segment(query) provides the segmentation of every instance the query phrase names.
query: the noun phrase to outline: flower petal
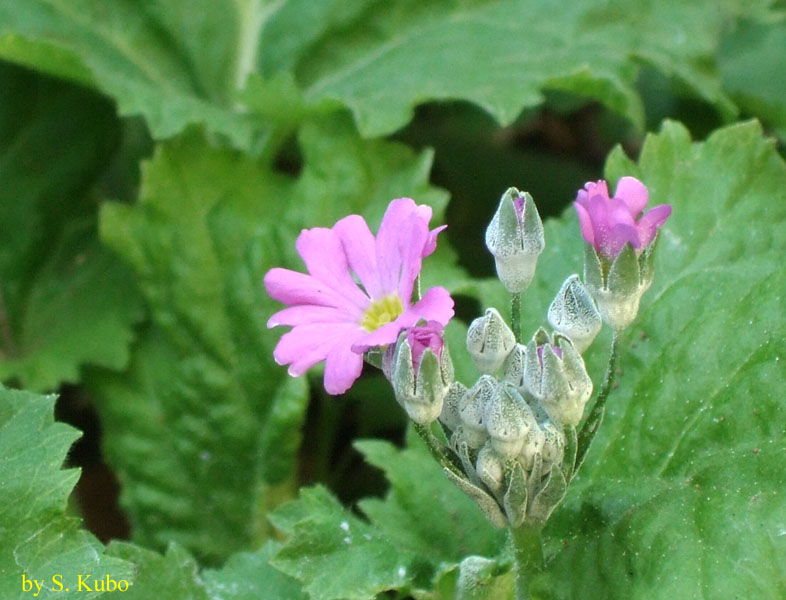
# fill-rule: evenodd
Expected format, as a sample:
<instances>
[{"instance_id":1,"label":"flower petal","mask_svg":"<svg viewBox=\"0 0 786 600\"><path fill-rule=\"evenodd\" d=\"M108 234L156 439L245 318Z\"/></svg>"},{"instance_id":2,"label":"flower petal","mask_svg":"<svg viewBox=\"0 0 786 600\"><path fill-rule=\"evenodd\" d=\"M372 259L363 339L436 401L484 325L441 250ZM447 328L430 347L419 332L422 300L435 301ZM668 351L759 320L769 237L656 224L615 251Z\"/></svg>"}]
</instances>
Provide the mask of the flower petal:
<instances>
[{"instance_id":1,"label":"flower petal","mask_svg":"<svg viewBox=\"0 0 786 600\"><path fill-rule=\"evenodd\" d=\"M608 200L600 195L590 196L586 208L592 225L595 250L599 250L603 239L607 236L610 228L610 222Z\"/></svg>"},{"instance_id":2,"label":"flower petal","mask_svg":"<svg viewBox=\"0 0 786 600\"><path fill-rule=\"evenodd\" d=\"M274 359L280 365L290 365L288 372L293 376L300 375L317 363L325 360L328 355L335 347L343 345L349 348L353 339L364 332L355 324L320 323L297 326L282 336L274 351Z\"/></svg>"},{"instance_id":3,"label":"flower petal","mask_svg":"<svg viewBox=\"0 0 786 600\"><path fill-rule=\"evenodd\" d=\"M635 248L640 248L640 240L636 227L632 225L621 223L615 223L611 229L606 232L600 242L600 252L609 258L616 257L621 251L626 243L630 243Z\"/></svg>"},{"instance_id":4,"label":"flower petal","mask_svg":"<svg viewBox=\"0 0 786 600\"><path fill-rule=\"evenodd\" d=\"M351 305L347 307L348 301L328 285L309 275L282 268L274 268L267 272L264 278L264 284L268 294L274 299L288 305L308 304L352 309Z\"/></svg>"},{"instance_id":5,"label":"flower petal","mask_svg":"<svg viewBox=\"0 0 786 600\"><path fill-rule=\"evenodd\" d=\"M377 265L375 239L364 219L358 215L350 215L337 222L333 228L340 239L350 267L358 277L370 297L375 298L381 297L384 293L381 287L379 273Z\"/></svg>"},{"instance_id":6,"label":"flower petal","mask_svg":"<svg viewBox=\"0 0 786 600\"><path fill-rule=\"evenodd\" d=\"M393 321L369 333L367 333L353 343L352 348L353 352L362 353L371 348L382 347L396 342L399 334L402 329L414 325L417 320L412 314L402 319L403 315Z\"/></svg>"},{"instance_id":7,"label":"flower petal","mask_svg":"<svg viewBox=\"0 0 786 600\"><path fill-rule=\"evenodd\" d=\"M370 300L359 288L354 281L349 271L349 267L342 243L336 232L331 229L323 228L314 228L302 231L296 241L296 248L299 254L303 259L311 275L329 286L349 302L362 309L368 306Z\"/></svg>"},{"instance_id":8,"label":"flower petal","mask_svg":"<svg viewBox=\"0 0 786 600\"><path fill-rule=\"evenodd\" d=\"M383 294L398 293L405 305L409 304L414 281L420 271L423 253L429 238L428 223L431 217L431 208L423 205L419 206L410 198L400 198L391 202L383 218L376 240L376 254Z\"/></svg>"},{"instance_id":9,"label":"flower petal","mask_svg":"<svg viewBox=\"0 0 786 600\"><path fill-rule=\"evenodd\" d=\"M423 251L423 258L424 258L430 255L435 251L437 243L437 237L439 233L447 228L447 225L442 225L430 231L429 237Z\"/></svg>"},{"instance_id":10,"label":"flower petal","mask_svg":"<svg viewBox=\"0 0 786 600\"><path fill-rule=\"evenodd\" d=\"M324 386L327 392L332 395L342 394L348 390L361 374L363 365L363 355L352 351L350 345L343 343L334 347L327 356L324 377Z\"/></svg>"},{"instance_id":11,"label":"flower petal","mask_svg":"<svg viewBox=\"0 0 786 600\"><path fill-rule=\"evenodd\" d=\"M644 209L649 199L648 191L645 185L634 177L627 176L620 179L617 186L614 198L623 201L629 210L631 217L636 218Z\"/></svg>"},{"instance_id":12,"label":"flower petal","mask_svg":"<svg viewBox=\"0 0 786 600\"><path fill-rule=\"evenodd\" d=\"M579 190L578 192L576 201L586 208L588 208L590 199L594 196L600 196L605 200L609 199L607 184L603 179L596 182L587 182L585 185L583 190Z\"/></svg>"},{"instance_id":13,"label":"flower petal","mask_svg":"<svg viewBox=\"0 0 786 600\"><path fill-rule=\"evenodd\" d=\"M282 310L271 316L267 323L267 327L270 328L282 325L291 326L297 326L306 324L327 323L357 323L360 311L354 310L348 311L342 308L312 305L297 305Z\"/></svg>"},{"instance_id":14,"label":"flower petal","mask_svg":"<svg viewBox=\"0 0 786 600\"><path fill-rule=\"evenodd\" d=\"M447 289L440 287L431 287L423 296L419 301L403 314L411 313L416 316L417 320L424 319L427 321L435 321L445 326L454 315L454 302Z\"/></svg>"},{"instance_id":15,"label":"flower petal","mask_svg":"<svg viewBox=\"0 0 786 600\"><path fill-rule=\"evenodd\" d=\"M638 231L641 245L640 248L646 248L652 241L658 229L665 224L672 211L671 205L663 204L652 208L643 215L637 224Z\"/></svg>"},{"instance_id":16,"label":"flower petal","mask_svg":"<svg viewBox=\"0 0 786 600\"><path fill-rule=\"evenodd\" d=\"M574 207L577 212L582 235L585 241L594 246L595 241L592 223L589 214L584 206L578 201L574 202Z\"/></svg>"}]
</instances>

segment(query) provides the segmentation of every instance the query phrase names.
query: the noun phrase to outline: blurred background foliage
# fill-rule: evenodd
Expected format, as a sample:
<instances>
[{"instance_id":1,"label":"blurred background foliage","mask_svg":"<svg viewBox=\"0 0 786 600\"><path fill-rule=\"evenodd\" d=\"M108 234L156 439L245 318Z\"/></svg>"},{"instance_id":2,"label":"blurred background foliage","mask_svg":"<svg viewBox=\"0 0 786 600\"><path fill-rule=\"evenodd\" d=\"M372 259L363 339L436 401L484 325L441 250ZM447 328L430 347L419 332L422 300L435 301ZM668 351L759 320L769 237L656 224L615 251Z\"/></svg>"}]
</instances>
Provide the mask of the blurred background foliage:
<instances>
[{"instance_id":1,"label":"blurred background foliage","mask_svg":"<svg viewBox=\"0 0 786 600\"><path fill-rule=\"evenodd\" d=\"M786 3L762 1L628 2L355 0L213 1L0 0L0 375L7 385L60 394L55 415L86 433L69 454L69 464L83 467L74 507L100 539L127 538L159 550L176 540L206 564L220 564L234 551L256 547L271 535L266 514L306 484L322 482L346 504L386 491L385 478L350 445L356 438L375 437L403 444L406 422L382 376L369 371L344 398L327 397L317 379L291 381L270 357L277 335L264 326L275 306L261 288L262 275L271 266L300 267L292 242L302 227L329 226L344 214L360 212L375 226L390 199L405 195L432 206L450 228L425 281L445 283L455 292L458 317L466 323L482 308L473 282L493 276L493 260L477 248L500 195L511 184L531 192L544 218L559 216L585 181L601 178L606 157L617 143L635 160L645 136L667 118L681 121L696 141L734 120L758 118L783 155L786 136Z\"/></svg>"}]
</instances>

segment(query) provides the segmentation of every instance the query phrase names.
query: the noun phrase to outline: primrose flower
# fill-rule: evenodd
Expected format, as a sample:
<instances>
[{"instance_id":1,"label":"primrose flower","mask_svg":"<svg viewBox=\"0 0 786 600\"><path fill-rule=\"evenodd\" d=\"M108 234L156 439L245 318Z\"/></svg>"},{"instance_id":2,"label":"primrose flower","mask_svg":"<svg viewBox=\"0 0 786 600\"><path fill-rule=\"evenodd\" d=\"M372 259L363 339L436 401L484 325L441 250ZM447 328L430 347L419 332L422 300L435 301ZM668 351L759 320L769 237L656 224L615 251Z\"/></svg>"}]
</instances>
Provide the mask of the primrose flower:
<instances>
[{"instance_id":1,"label":"primrose flower","mask_svg":"<svg viewBox=\"0 0 786 600\"><path fill-rule=\"evenodd\" d=\"M627 176L619 180L614 197L610 199L606 182L602 180L586 183L584 189L579 190L574 205L578 214L583 237L588 244L592 245L601 257L610 260L614 259L629 242L639 255L653 240L658 230L665 222L671 213L671 205L658 205L639 217L648 202L648 191L644 184L633 177Z\"/></svg>"},{"instance_id":2,"label":"primrose flower","mask_svg":"<svg viewBox=\"0 0 786 600\"><path fill-rule=\"evenodd\" d=\"M636 220L648 202L648 190L642 183L633 177L622 177L619 182L614 198L609 198L606 182L587 183L584 189L579 191L574 205L578 213L582 234L586 242L584 278L587 290L595 301L602 320L618 332L624 330L636 317L642 296L651 285L653 277L653 258L658 229L663 225L671 213L671 205L658 205Z\"/></svg>"},{"instance_id":3,"label":"primrose flower","mask_svg":"<svg viewBox=\"0 0 786 600\"><path fill-rule=\"evenodd\" d=\"M401 330L412 327L422 319L445 325L453 315L453 301L443 287L430 288L416 304L411 302L414 283L421 270L422 259L435 251L437 235L445 226L430 231L431 207L416 204L411 198L400 198L390 202L375 238L362 216L350 215L340 220L331 228L315 228L302 231L296 242L296 249L305 263L308 275L282 268L272 268L264 277L265 288L271 297L289 306L273 315L268 322L268 327L282 325L293 326L292 330L282 336L274 351L274 358L278 364L289 365L288 374L298 377L317 363L325 361L324 386L329 394L343 394L361 374L365 350L395 343Z\"/></svg>"}]
</instances>

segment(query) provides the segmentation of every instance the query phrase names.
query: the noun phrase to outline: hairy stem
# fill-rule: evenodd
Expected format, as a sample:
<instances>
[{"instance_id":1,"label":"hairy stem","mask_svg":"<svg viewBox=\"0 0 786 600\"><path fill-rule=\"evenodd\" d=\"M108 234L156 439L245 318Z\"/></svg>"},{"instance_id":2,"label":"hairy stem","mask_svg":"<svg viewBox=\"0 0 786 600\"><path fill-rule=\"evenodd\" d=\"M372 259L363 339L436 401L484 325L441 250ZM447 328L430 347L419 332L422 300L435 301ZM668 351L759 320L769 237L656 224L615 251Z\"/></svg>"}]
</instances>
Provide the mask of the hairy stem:
<instances>
[{"instance_id":1,"label":"hairy stem","mask_svg":"<svg viewBox=\"0 0 786 600\"><path fill-rule=\"evenodd\" d=\"M511 327L517 344L521 342L520 324L521 316L521 293L511 293Z\"/></svg>"},{"instance_id":2,"label":"hairy stem","mask_svg":"<svg viewBox=\"0 0 786 600\"><path fill-rule=\"evenodd\" d=\"M540 531L540 527L531 525L525 524L517 528L510 528L510 537L513 548L513 553L515 564L515 600L530 600L529 585L532 578L544 569L544 559Z\"/></svg>"},{"instance_id":3,"label":"hairy stem","mask_svg":"<svg viewBox=\"0 0 786 600\"><path fill-rule=\"evenodd\" d=\"M448 469L461 478L466 479L466 477L458 462L458 459L451 453L447 449L434 435L429 425L424 425L413 422L415 430L426 445L432 455L439 463L444 468Z\"/></svg>"},{"instance_id":4,"label":"hairy stem","mask_svg":"<svg viewBox=\"0 0 786 600\"><path fill-rule=\"evenodd\" d=\"M602 386L590 413L577 436L577 455L573 477L581 466L597 431L602 423L605 413L606 400L613 386L618 359L620 334L615 331L613 335L608 363Z\"/></svg>"}]
</instances>

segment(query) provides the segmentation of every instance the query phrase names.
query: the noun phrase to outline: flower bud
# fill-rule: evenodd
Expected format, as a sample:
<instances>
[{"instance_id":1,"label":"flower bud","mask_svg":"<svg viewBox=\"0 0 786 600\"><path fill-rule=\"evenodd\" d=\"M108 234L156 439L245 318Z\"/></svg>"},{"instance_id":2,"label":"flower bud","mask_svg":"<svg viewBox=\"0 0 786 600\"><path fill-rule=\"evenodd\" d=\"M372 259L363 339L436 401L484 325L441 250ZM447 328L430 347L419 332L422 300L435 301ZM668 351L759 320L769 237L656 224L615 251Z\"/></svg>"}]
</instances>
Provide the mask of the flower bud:
<instances>
[{"instance_id":1,"label":"flower bud","mask_svg":"<svg viewBox=\"0 0 786 600\"><path fill-rule=\"evenodd\" d=\"M584 408L592 393L592 384L582 359L570 339L560 334L555 334L552 341L544 329L540 329L528 344L523 375L523 385L541 404L550 417L563 424L578 425L582 417Z\"/></svg>"},{"instance_id":2,"label":"flower bud","mask_svg":"<svg viewBox=\"0 0 786 600\"><path fill-rule=\"evenodd\" d=\"M556 331L570 338L578 352L582 353L590 346L602 327L602 319L591 296L579 279L578 275L574 274L567 278L548 309L548 321Z\"/></svg>"},{"instance_id":3,"label":"flower bud","mask_svg":"<svg viewBox=\"0 0 786 600\"><path fill-rule=\"evenodd\" d=\"M524 365L524 360L526 352L526 346L517 343L505 361L503 367L503 380L511 383L518 388L521 384Z\"/></svg>"},{"instance_id":4,"label":"flower bud","mask_svg":"<svg viewBox=\"0 0 786 600\"><path fill-rule=\"evenodd\" d=\"M584 276L588 291L596 301L602 320L618 332L627 328L637 315L641 298L651 285L653 276L652 261L656 238L641 255L637 256L632 246L628 243L610 263L599 256L590 244L585 245L585 259Z\"/></svg>"},{"instance_id":5,"label":"flower bud","mask_svg":"<svg viewBox=\"0 0 786 600\"><path fill-rule=\"evenodd\" d=\"M494 450L501 456L508 458L513 458L520 453L527 434L531 429L537 427L537 422L532 410L523 399L513 384L506 382L498 384L490 402L486 405L485 416L486 426Z\"/></svg>"},{"instance_id":6,"label":"flower bud","mask_svg":"<svg viewBox=\"0 0 786 600\"><path fill-rule=\"evenodd\" d=\"M459 412L462 424L462 437L470 448L480 448L488 438L488 434L485 423L485 414L486 406L491 400L497 386L496 380L488 375L482 375L475 384L464 396Z\"/></svg>"},{"instance_id":7,"label":"flower bud","mask_svg":"<svg viewBox=\"0 0 786 600\"><path fill-rule=\"evenodd\" d=\"M545 245L543 226L533 200L529 193L520 191L515 188L509 188L502 196L499 206L486 231L485 241L489 251L493 254L499 279L510 293L520 293L528 287L534 275L538 257Z\"/></svg>"},{"instance_id":8,"label":"flower bud","mask_svg":"<svg viewBox=\"0 0 786 600\"><path fill-rule=\"evenodd\" d=\"M492 374L501 367L516 344L515 338L513 333L496 309L489 307L483 317L476 318L470 325L467 334L467 349L475 365L481 373Z\"/></svg>"},{"instance_id":9,"label":"flower bud","mask_svg":"<svg viewBox=\"0 0 786 600\"><path fill-rule=\"evenodd\" d=\"M545 442L545 436L543 431L539 425L530 429L526 436L520 453L517 458L525 470L530 471L532 470L536 455L542 452Z\"/></svg>"},{"instance_id":10,"label":"flower bud","mask_svg":"<svg viewBox=\"0 0 786 600\"><path fill-rule=\"evenodd\" d=\"M636 317L641 297L651 284L653 275L652 258L658 230L664 225L672 210L670 205L659 205L642 214L649 198L648 191L644 184L632 177L622 177L619 182L614 197L610 199L605 181L589 182L578 193L574 205L578 214L582 235L587 243L585 254L585 282L590 293L597 303L602 319L618 332L626 328Z\"/></svg>"},{"instance_id":11,"label":"flower bud","mask_svg":"<svg viewBox=\"0 0 786 600\"><path fill-rule=\"evenodd\" d=\"M439 419L446 427L452 431L456 430L462 422L459 413L464 397L468 392L467 388L460 382L454 381L450 386L444 398L442 409Z\"/></svg>"},{"instance_id":12,"label":"flower bud","mask_svg":"<svg viewBox=\"0 0 786 600\"><path fill-rule=\"evenodd\" d=\"M494 450L490 442L486 442L479 452L476 462L476 472L479 478L493 493L498 494L504 489L504 468L501 459Z\"/></svg>"},{"instance_id":13,"label":"flower bud","mask_svg":"<svg viewBox=\"0 0 786 600\"><path fill-rule=\"evenodd\" d=\"M453 368L449 353L443 345L440 334L438 343L431 338L437 334L432 329L426 332L417 330L429 328L416 326L402 333L399 337L392 367L391 380L395 396L412 420L419 424L427 424L433 422L441 414L444 398L453 379ZM424 335L429 339L429 343L423 343Z\"/></svg>"}]
</instances>

